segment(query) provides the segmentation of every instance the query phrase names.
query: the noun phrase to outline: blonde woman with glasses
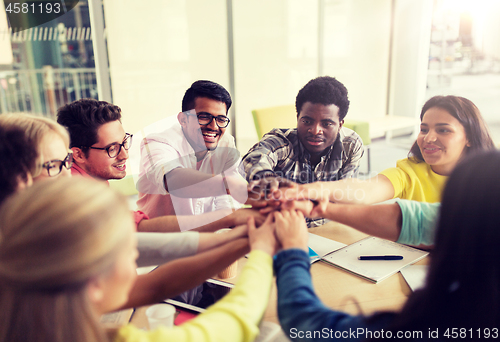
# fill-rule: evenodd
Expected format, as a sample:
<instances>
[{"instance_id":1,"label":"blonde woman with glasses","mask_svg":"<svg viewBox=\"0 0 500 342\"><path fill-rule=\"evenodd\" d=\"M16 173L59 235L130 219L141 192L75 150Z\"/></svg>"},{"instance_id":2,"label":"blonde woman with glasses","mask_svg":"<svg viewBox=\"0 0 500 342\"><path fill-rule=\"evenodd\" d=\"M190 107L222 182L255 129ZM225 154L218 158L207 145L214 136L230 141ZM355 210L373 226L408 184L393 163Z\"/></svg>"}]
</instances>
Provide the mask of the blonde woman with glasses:
<instances>
[{"instance_id":1,"label":"blonde woman with glasses","mask_svg":"<svg viewBox=\"0 0 500 342\"><path fill-rule=\"evenodd\" d=\"M248 219L251 250L248 261L233 291L194 320L172 329L162 328L147 332L128 325L108 335L99 325L97 320L101 314L122 307L127 300L136 278L135 261L137 254L134 220L127 206L126 199L102 183L93 180L61 178L51 182L40 182L8 199L0 210L0 342L15 341L81 342L86 341L252 341L258 333L258 324L266 308L272 280L272 259L276 246L274 231L275 227L270 218L257 230L252 219Z\"/></svg>"},{"instance_id":2,"label":"blonde woman with glasses","mask_svg":"<svg viewBox=\"0 0 500 342\"><path fill-rule=\"evenodd\" d=\"M53 120L47 118L22 114L4 114L0 116L0 126L6 129L20 129L25 132L26 138L35 146L37 154L32 170L29 170L34 181L45 178L58 176L60 174L64 177L69 177L71 174L70 169L72 165L72 152L68 149L69 143L69 136L66 129Z\"/></svg>"}]
</instances>

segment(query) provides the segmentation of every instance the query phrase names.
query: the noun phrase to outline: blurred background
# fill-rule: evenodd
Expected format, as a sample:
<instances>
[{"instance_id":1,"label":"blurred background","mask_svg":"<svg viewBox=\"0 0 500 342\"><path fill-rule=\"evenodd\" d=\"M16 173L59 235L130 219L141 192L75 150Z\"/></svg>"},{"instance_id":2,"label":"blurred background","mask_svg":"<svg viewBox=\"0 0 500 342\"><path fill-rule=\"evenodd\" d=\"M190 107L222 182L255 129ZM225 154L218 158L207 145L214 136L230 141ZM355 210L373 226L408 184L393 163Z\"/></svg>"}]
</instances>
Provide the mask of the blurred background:
<instances>
[{"instance_id":1,"label":"blurred background","mask_svg":"<svg viewBox=\"0 0 500 342\"><path fill-rule=\"evenodd\" d=\"M3 2L0 3L0 113L24 112L53 117L58 107L79 98L91 97L113 102L122 108L125 129L133 133L164 118L175 116L181 109L182 96L191 83L199 79L209 79L225 86L233 97L230 131L236 138L238 148L243 154L258 140L251 111L259 108L292 104L299 89L310 79L323 75L334 76L348 87L351 106L347 118L369 122L370 137L387 145L404 147L399 153L404 157L416 131L421 107L428 98L436 94L464 96L476 103L486 119L496 142L500 141L500 0L223 0L89 0L83 1L64 15L43 25L22 31L9 25ZM393 165L392 158L372 155L373 161L384 160ZM386 168L376 164L372 169Z\"/></svg>"}]
</instances>

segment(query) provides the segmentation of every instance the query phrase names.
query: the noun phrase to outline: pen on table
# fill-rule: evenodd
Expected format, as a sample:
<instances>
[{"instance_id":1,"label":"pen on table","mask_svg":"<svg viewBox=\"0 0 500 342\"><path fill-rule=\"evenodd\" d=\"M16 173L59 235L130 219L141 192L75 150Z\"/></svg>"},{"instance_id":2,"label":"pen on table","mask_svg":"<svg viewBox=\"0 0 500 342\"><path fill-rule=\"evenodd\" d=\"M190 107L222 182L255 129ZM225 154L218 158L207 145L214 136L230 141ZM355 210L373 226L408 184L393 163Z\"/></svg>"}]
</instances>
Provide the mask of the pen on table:
<instances>
[{"instance_id":1,"label":"pen on table","mask_svg":"<svg viewBox=\"0 0 500 342\"><path fill-rule=\"evenodd\" d=\"M399 255L380 255L376 256L374 255L372 256L359 256L358 260L402 260L403 258L403 256Z\"/></svg>"}]
</instances>

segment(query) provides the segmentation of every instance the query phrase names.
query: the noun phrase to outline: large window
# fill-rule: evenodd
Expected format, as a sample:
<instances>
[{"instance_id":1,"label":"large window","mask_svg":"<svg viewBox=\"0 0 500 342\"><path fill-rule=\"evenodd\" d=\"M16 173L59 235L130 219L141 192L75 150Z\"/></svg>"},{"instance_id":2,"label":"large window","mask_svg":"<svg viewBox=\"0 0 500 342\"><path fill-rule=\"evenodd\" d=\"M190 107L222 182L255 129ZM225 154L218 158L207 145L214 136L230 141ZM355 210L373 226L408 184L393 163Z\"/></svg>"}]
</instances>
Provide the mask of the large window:
<instances>
[{"instance_id":1,"label":"large window","mask_svg":"<svg viewBox=\"0 0 500 342\"><path fill-rule=\"evenodd\" d=\"M53 20L38 26L22 30L18 27L14 26L7 20L6 12L2 1L0 5L0 39L2 47L0 51L0 113L14 112L19 113L28 113L47 116L54 116L58 107L77 99L90 97L97 98L96 77L88 6L86 1L81 1L72 9L65 14Z\"/></svg>"},{"instance_id":2,"label":"large window","mask_svg":"<svg viewBox=\"0 0 500 342\"><path fill-rule=\"evenodd\" d=\"M492 131L500 130L499 100L500 44L500 2L496 0L263 0L151 0L147 2L132 0L83 0L68 13L43 25L19 32L0 14L0 112L27 112L50 116L63 104L84 97L109 99L123 109L123 122L127 130L136 131L167 117L174 117L181 109L182 96L191 83L199 79L208 79L220 83L230 91L234 101L229 132L235 135L238 148L244 153L257 140L251 110L264 107L293 104L298 91L308 80L321 75L335 76L348 87L351 103L348 118L369 121L374 137L386 134L391 123L383 119L406 118L402 126L415 121L425 100L435 94L455 94L467 97L476 103L490 124ZM97 94L104 81L111 86L112 94ZM98 13L104 25L90 29L90 16L94 25Z\"/></svg>"},{"instance_id":3,"label":"large window","mask_svg":"<svg viewBox=\"0 0 500 342\"><path fill-rule=\"evenodd\" d=\"M475 1L455 0L435 0L432 27L431 44L429 52L429 72L427 82L427 97L451 94L466 97L476 104L487 122L495 141L500 143L500 20L500 2L495 0L479 0Z\"/></svg>"}]
</instances>

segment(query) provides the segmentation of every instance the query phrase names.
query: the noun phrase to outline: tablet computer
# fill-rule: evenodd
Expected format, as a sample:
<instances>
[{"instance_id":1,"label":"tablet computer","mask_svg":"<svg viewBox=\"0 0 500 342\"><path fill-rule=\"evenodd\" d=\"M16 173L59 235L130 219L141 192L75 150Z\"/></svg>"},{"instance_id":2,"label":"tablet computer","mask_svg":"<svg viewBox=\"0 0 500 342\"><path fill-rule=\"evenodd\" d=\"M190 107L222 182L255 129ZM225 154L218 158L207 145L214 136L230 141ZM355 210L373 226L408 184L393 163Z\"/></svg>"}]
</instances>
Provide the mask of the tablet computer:
<instances>
[{"instance_id":1,"label":"tablet computer","mask_svg":"<svg viewBox=\"0 0 500 342\"><path fill-rule=\"evenodd\" d=\"M195 288L170 299L165 300L164 302L175 306L177 311L175 321L174 319L174 324L178 325L194 317L198 314L205 311L210 306L226 295L234 286L233 284L213 279L209 279L201 285Z\"/></svg>"}]
</instances>

